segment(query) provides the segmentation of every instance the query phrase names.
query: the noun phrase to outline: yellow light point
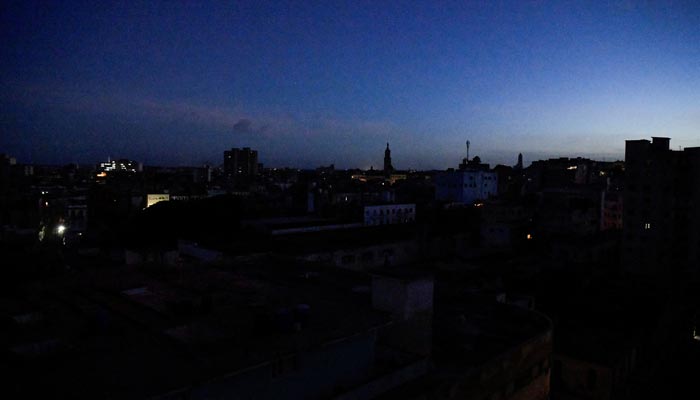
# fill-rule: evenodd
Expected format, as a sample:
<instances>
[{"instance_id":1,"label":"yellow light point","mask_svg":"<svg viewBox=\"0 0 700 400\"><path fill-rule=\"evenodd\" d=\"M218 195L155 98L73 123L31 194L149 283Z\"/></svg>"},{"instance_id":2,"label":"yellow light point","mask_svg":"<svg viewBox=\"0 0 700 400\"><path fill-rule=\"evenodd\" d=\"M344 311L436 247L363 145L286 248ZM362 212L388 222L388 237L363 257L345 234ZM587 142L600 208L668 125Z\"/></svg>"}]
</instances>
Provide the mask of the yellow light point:
<instances>
[{"instance_id":1,"label":"yellow light point","mask_svg":"<svg viewBox=\"0 0 700 400\"><path fill-rule=\"evenodd\" d=\"M532 235L528 233L526 237L528 239L526 240L530 240L532 239Z\"/></svg>"}]
</instances>

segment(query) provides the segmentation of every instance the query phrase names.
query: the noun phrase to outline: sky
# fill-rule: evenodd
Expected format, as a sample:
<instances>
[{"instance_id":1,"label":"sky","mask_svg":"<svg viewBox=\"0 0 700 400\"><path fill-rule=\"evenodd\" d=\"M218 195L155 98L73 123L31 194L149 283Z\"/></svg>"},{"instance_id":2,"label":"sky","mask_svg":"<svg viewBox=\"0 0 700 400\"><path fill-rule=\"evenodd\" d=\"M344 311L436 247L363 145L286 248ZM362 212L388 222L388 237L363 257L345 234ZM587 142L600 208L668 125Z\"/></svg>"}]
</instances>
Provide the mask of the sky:
<instances>
[{"instance_id":1,"label":"sky","mask_svg":"<svg viewBox=\"0 0 700 400\"><path fill-rule=\"evenodd\" d=\"M471 141L470 156L479 155L484 163L513 165L521 152L527 164L537 159L565 156L611 160L624 158L624 140L668 136L673 148L700 146L700 2L574 1L300 1L167 1L3 1L0 5L0 150L25 163L94 163L111 158L131 158L147 165L220 165L224 149L252 146L265 166L315 167L333 163L339 168L381 168L385 144L390 141L395 168L440 169L456 166L466 154L465 141Z\"/></svg>"}]
</instances>

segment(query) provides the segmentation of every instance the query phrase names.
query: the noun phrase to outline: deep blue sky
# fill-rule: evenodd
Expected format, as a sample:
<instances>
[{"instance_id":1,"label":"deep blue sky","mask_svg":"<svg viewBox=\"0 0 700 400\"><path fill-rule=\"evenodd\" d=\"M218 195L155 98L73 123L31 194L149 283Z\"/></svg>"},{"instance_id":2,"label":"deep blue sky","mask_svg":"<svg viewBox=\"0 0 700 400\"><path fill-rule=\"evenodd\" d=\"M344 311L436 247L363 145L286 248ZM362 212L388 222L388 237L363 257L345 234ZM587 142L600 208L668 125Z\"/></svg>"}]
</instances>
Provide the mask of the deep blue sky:
<instances>
[{"instance_id":1,"label":"deep blue sky","mask_svg":"<svg viewBox=\"0 0 700 400\"><path fill-rule=\"evenodd\" d=\"M258 149L265 165L309 167L333 163L340 167L381 167L385 142L390 141L396 168L443 168L456 165L464 155L464 141L472 141L471 155L480 155L485 162L514 164L520 151L527 162L550 156L587 156L599 159L623 158L624 139L671 136L673 146L700 146L700 7L697 2L569 2L529 1L387 2L383 1L313 2L145 2L58 1L36 2L25 0L0 4L0 151L15 155L21 163L97 162L110 156L132 158L148 164L187 165L222 162L222 153L226 148L248 146Z\"/></svg>"}]
</instances>

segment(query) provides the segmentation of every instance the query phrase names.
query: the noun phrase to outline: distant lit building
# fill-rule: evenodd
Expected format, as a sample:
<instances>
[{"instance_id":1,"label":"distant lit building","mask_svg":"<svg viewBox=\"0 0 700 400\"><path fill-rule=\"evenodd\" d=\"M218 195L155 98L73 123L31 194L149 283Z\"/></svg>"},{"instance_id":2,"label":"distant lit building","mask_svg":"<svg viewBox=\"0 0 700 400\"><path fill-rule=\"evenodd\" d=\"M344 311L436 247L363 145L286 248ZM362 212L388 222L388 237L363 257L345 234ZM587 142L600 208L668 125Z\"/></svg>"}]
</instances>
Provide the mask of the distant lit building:
<instances>
[{"instance_id":1,"label":"distant lit building","mask_svg":"<svg viewBox=\"0 0 700 400\"><path fill-rule=\"evenodd\" d=\"M15 165L17 164L16 158L4 153L0 153L0 165L4 166Z\"/></svg>"},{"instance_id":2,"label":"distant lit building","mask_svg":"<svg viewBox=\"0 0 700 400\"><path fill-rule=\"evenodd\" d=\"M479 157L475 157L471 162L465 159L458 170L449 170L436 176L435 180L436 186L436 199L440 201L445 201L470 204L480 200L485 200L498 194L498 178L497 173L489 169L489 165L481 163Z\"/></svg>"},{"instance_id":3,"label":"distant lit building","mask_svg":"<svg viewBox=\"0 0 700 400\"><path fill-rule=\"evenodd\" d=\"M623 263L628 271L638 273L649 273L678 271L687 268L697 271L700 261L700 207L696 206L700 203L700 147L686 148L682 151L670 151L670 138L653 137L651 142L647 140L626 140L624 201L623 218Z\"/></svg>"},{"instance_id":4,"label":"distant lit building","mask_svg":"<svg viewBox=\"0 0 700 400\"><path fill-rule=\"evenodd\" d=\"M233 148L230 150L224 152L224 173L227 178L246 177L252 177L258 175L258 151L246 147L244 148Z\"/></svg>"},{"instance_id":5,"label":"distant lit building","mask_svg":"<svg viewBox=\"0 0 700 400\"><path fill-rule=\"evenodd\" d=\"M166 193L167 194L149 194L147 195L147 199L146 208L150 207L153 205L163 201L170 201L170 195Z\"/></svg>"},{"instance_id":6,"label":"distant lit building","mask_svg":"<svg viewBox=\"0 0 700 400\"><path fill-rule=\"evenodd\" d=\"M141 163L127 159L111 160L107 159L109 160L106 162L99 163L97 167L97 177L104 177L108 175L106 174L117 172L129 172L133 173L142 171L143 167Z\"/></svg>"}]
</instances>

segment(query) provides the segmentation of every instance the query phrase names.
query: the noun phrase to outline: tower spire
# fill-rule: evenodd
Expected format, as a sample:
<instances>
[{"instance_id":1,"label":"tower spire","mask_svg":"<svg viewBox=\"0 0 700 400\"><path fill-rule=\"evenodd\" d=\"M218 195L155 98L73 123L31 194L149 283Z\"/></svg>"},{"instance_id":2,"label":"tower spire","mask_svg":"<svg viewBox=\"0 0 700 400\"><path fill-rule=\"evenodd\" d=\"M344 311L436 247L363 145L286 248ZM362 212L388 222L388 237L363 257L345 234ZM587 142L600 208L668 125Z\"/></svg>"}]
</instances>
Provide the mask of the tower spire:
<instances>
[{"instance_id":1,"label":"tower spire","mask_svg":"<svg viewBox=\"0 0 700 400\"><path fill-rule=\"evenodd\" d=\"M522 169L523 167L523 158L522 153L519 153L518 156L517 163L515 166L516 169Z\"/></svg>"},{"instance_id":2,"label":"tower spire","mask_svg":"<svg viewBox=\"0 0 700 400\"><path fill-rule=\"evenodd\" d=\"M391 152L389 147L389 143L387 141L387 146L385 151L384 162L384 172L388 174L389 173L393 171L393 168L391 160Z\"/></svg>"}]
</instances>

